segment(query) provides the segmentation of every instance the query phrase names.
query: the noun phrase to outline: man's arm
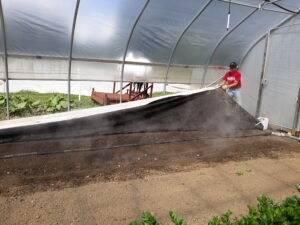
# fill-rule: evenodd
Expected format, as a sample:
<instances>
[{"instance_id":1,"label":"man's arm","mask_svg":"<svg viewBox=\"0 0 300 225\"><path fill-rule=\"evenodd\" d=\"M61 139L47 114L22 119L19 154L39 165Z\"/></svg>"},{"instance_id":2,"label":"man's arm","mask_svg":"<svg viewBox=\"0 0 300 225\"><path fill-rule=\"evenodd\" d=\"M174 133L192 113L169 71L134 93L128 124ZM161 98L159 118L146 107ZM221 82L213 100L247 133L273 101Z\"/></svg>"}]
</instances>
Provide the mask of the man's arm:
<instances>
[{"instance_id":1,"label":"man's arm","mask_svg":"<svg viewBox=\"0 0 300 225\"><path fill-rule=\"evenodd\" d=\"M238 81L236 80L235 79L234 83L230 84L232 85L227 85L228 88L230 88L234 87L238 85Z\"/></svg>"},{"instance_id":2,"label":"man's arm","mask_svg":"<svg viewBox=\"0 0 300 225\"><path fill-rule=\"evenodd\" d=\"M225 79L224 81L223 79L219 84L219 86L224 86L226 83Z\"/></svg>"}]
</instances>

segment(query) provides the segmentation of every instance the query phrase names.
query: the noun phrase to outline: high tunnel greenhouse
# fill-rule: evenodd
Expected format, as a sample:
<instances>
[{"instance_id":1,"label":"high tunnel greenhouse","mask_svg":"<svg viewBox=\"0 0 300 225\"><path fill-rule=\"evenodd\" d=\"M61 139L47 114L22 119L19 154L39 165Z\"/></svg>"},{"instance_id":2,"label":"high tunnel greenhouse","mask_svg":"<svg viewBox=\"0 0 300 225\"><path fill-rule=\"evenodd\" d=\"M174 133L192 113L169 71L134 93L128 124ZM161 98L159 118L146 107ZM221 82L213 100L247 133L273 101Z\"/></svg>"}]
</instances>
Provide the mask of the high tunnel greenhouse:
<instances>
[{"instance_id":1,"label":"high tunnel greenhouse","mask_svg":"<svg viewBox=\"0 0 300 225\"><path fill-rule=\"evenodd\" d=\"M269 115L271 123L279 126L300 131L299 101L300 97L300 29L299 0L126 0L63 0L1 0L0 10L1 16L0 49L1 56L0 79L5 80L7 97L10 87L9 81L18 80L40 80L65 81L70 95L72 81L117 81L123 86L125 82L140 81L166 84L190 84L200 87L204 87L220 78L231 61L237 62L243 78L242 105L252 116Z\"/></svg>"},{"instance_id":2,"label":"high tunnel greenhouse","mask_svg":"<svg viewBox=\"0 0 300 225\"><path fill-rule=\"evenodd\" d=\"M0 0L0 224L11 225L25 224L38 225L68 224L77 225L139 225L175 224L188 225L253 224L300 224L299 210L300 202L300 0Z\"/></svg>"}]
</instances>

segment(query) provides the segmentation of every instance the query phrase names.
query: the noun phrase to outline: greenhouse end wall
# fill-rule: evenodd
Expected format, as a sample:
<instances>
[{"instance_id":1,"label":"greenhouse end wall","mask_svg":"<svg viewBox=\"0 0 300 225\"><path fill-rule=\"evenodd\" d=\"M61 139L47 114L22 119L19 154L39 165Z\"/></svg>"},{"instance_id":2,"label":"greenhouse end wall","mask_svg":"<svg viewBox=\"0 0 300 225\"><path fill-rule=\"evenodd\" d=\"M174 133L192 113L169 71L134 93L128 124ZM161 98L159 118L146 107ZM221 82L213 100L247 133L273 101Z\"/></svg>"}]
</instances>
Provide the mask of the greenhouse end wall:
<instances>
[{"instance_id":1,"label":"greenhouse end wall","mask_svg":"<svg viewBox=\"0 0 300 225\"><path fill-rule=\"evenodd\" d=\"M252 50L245 59L241 70L243 74L244 88L242 89L243 107L253 115L255 115L259 93L259 89L261 82L264 83L261 96L261 104L259 112L259 116L268 115L272 124L286 128L300 130L299 121L297 127L294 127L294 121L300 120L300 118L295 118L296 113L299 89L300 89L300 69L299 65L300 51L300 24L297 25L287 26L293 24L294 19L279 29L271 30L265 64L265 66L262 82L261 78L263 68L262 67L264 59L265 44L265 40L261 40Z\"/></svg>"}]
</instances>

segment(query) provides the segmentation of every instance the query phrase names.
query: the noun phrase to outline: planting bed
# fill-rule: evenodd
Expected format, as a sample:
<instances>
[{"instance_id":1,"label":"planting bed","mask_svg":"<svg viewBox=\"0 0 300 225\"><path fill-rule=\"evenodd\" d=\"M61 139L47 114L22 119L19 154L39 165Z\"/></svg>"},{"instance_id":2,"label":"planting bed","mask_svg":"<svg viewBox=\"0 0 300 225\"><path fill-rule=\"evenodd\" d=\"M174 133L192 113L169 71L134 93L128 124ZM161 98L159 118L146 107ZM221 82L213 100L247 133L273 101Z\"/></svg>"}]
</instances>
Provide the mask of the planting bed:
<instances>
[{"instance_id":1,"label":"planting bed","mask_svg":"<svg viewBox=\"0 0 300 225\"><path fill-rule=\"evenodd\" d=\"M4 194L10 192L10 187L25 187L26 191L43 189L49 185L56 186L57 180L60 186L84 183L94 177L107 180L113 179L118 176L122 179L132 178L142 176L145 171L151 169L164 170L178 164L190 164L200 161L221 161L255 155L259 152L266 153L273 148L266 148L269 143L264 141L269 132L263 132L254 130L255 121L250 115L237 105L221 90L210 90L186 96L173 96L159 100L143 106L69 120L0 130L1 139L0 143L0 177L1 175L0 190ZM86 176L90 176L90 179L81 179ZM252 141L258 143L253 145ZM249 149L244 147L249 145Z\"/></svg>"},{"instance_id":2,"label":"planting bed","mask_svg":"<svg viewBox=\"0 0 300 225\"><path fill-rule=\"evenodd\" d=\"M271 136L264 132L252 130L235 132L226 135L214 132L166 132L99 136L80 138L12 143L0 144L1 155L35 152L43 154L54 151L58 153L52 154L27 156L18 158L2 159L0 165L0 193L6 195L12 195L25 192L32 192L49 189L76 186L87 182L103 180L105 181L133 179L142 177L148 174L153 170L164 171L182 171L181 167L196 165L200 162L208 163L245 160L265 156L275 157L277 153L300 152L300 146L298 142L283 138ZM62 151L72 149L85 151L64 153ZM104 149L115 145L113 149Z\"/></svg>"}]
</instances>

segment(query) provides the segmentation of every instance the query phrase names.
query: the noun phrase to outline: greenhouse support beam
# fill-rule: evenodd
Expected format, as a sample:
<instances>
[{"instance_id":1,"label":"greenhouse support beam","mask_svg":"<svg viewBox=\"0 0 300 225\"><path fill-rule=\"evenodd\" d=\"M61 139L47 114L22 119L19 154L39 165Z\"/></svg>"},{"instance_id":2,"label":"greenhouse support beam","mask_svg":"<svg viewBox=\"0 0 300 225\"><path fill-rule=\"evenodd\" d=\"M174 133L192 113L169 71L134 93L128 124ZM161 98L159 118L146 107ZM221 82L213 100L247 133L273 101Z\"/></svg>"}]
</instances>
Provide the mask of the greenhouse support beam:
<instances>
[{"instance_id":1,"label":"greenhouse support beam","mask_svg":"<svg viewBox=\"0 0 300 225\"><path fill-rule=\"evenodd\" d=\"M296 131L298 127L298 125L300 118L300 85L299 88L297 99L295 114L293 124L293 131Z\"/></svg>"},{"instance_id":2,"label":"greenhouse support beam","mask_svg":"<svg viewBox=\"0 0 300 225\"><path fill-rule=\"evenodd\" d=\"M77 0L76 7L75 9L73 21L71 34L70 49L68 61L69 61L68 68L68 111L72 110L71 109L71 79L72 61L73 48L74 36L75 30L77 17L78 13L79 6L80 4L80 0Z\"/></svg>"},{"instance_id":3,"label":"greenhouse support beam","mask_svg":"<svg viewBox=\"0 0 300 225\"><path fill-rule=\"evenodd\" d=\"M21 81L19 80L34 81L67 81L67 79L56 79L51 78L47 79L37 78L28 78L24 79L18 78L10 78L10 80L16 80ZM91 82L114 82L117 80L108 80L98 79L100 80L92 79L71 79L71 81L78 82L76 81ZM186 85L195 84L202 84L199 82L195 82L191 83L189 82L175 81L171 83L174 84L188 84ZM141 80L141 82L147 82L151 83L164 84L164 81L156 81L149 79L151 80ZM126 82L132 82L132 80L123 80Z\"/></svg>"},{"instance_id":4,"label":"greenhouse support beam","mask_svg":"<svg viewBox=\"0 0 300 225\"><path fill-rule=\"evenodd\" d=\"M242 65L244 62L244 61L248 55L251 51L256 45L257 44L269 34L267 33L269 32L265 33L252 43L248 49L246 50L244 55L241 59L240 62L241 67ZM270 29L271 33L272 31L272 30L280 26L281 26L290 20L294 17L298 15L299 14L293 14L291 15L290 15L285 18L281 21L275 26ZM300 12L299 10L298 12Z\"/></svg>"},{"instance_id":5,"label":"greenhouse support beam","mask_svg":"<svg viewBox=\"0 0 300 225\"><path fill-rule=\"evenodd\" d=\"M256 109L255 117L259 117L261 106L263 90L264 86L266 83L265 78L267 63L268 58L268 54L270 42L270 38L271 32L269 31L266 37L265 44L263 59L263 63L261 73L260 81L260 85L259 89L257 102Z\"/></svg>"},{"instance_id":6,"label":"greenhouse support beam","mask_svg":"<svg viewBox=\"0 0 300 225\"><path fill-rule=\"evenodd\" d=\"M40 60L42 59L57 60L63 60L68 61L69 57L48 56L29 55L21 54L9 54L6 56L10 57L23 58L32 58ZM106 63L117 64L122 64L122 60L109 60L105 59L87 58L78 58L72 57L72 61L92 62ZM129 61L125 61L125 64L136 65L150 66L165 67L169 64L165 63L145 62ZM197 65L177 64L171 64L171 66L181 68L204 68L204 66L202 65ZM208 67L216 68L216 66L210 66ZM0 54L0 56L4 56L4 54ZM218 69L222 66L217 66Z\"/></svg>"},{"instance_id":7,"label":"greenhouse support beam","mask_svg":"<svg viewBox=\"0 0 300 225\"><path fill-rule=\"evenodd\" d=\"M164 92L165 93L166 93L166 89L168 77L168 75L171 63L172 60L176 49L179 43L186 32L190 27L199 17L211 3L212 1L213 0L209 0L199 11L194 18L190 21L181 34L177 40L177 41L173 48L170 56L168 61L166 73L165 77Z\"/></svg>"},{"instance_id":8,"label":"greenhouse support beam","mask_svg":"<svg viewBox=\"0 0 300 225\"><path fill-rule=\"evenodd\" d=\"M260 8L259 5L252 5L241 2L229 0L216 0L222 2L229 3L237 5L246 7L253 8L261 10L268 11L276 13L287 14L294 14L291 12L283 11L274 9L266 8Z\"/></svg>"},{"instance_id":9,"label":"greenhouse support beam","mask_svg":"<svg viewBox=\"0 0 300 225\"><path fill-rule=\"evenodd\" d=\"M5 75L6 83L5 81L6 89L6 111L7 119L11 118L10 117L9 106L10 106L9 95L9 79L8 70L7 47L6 33L4 17L2 2L1 0L0 1L0 8L2 32L3 39L4 53L4 63Z\"/></svg>"},{"instance_id":10,"label":"greenhouse support beam","mask_svg":"<svg viewBox=\"0 0 300 225\"><path fill-rule=\"evenodd\" d=\"M123 57L121 69L121 75L120 92L120 103L122 103L123 86L124 72L125 61L126 59L129 46L133 33L140 19L148 5L150 1L151 0L146 0L146 2L139 14L132 28L129 36L127 42L125 50Z\"/></svg>"},{"instance_id":11,"label":"greenhouse support beam","mask_svg":"<svg viewBox=\"0 0 300 225\"><path fill-rule=\"evenodd\" d=\"M272 31L284 28L291 27L295 26L300 25L300 23L294 23L292 24L291 24L280 26L275 27L271 29Z\"/></svg>"},{"instance_id":12,"label":"greenhouse support beam","mask_svg":"<svg viewBox=\"0 0 300 225\"><path fill-rule=\"evenodd\" d=\"M229 35L235 30L250 17L258 10L256 9L255 9L246 16L237 24L233 27L221 37L215 46L208 60L203 73L202 82L202 86L206 85L205 84L205 81L207 73L208 67L211 63L214 56L218 48L226 38Z\"/></svg>"}]
</instances>

